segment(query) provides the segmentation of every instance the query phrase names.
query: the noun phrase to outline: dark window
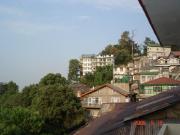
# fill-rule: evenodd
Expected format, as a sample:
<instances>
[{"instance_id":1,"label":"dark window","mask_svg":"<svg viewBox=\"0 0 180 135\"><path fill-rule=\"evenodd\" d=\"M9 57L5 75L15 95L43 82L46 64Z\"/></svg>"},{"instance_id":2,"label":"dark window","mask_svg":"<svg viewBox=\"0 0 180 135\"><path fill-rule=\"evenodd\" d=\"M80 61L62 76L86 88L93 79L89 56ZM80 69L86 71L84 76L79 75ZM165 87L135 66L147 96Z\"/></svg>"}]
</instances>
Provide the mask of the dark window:
<instances>
[{"instance_id":1,"label":"dark window","mask_svg":"<svg viewBox=\"0 0 180 135\"><path fill-rule=\"evenodd\" d=\"M154 89L153 87L154 92L162 92L162 87L160 86L154 86Z\"/></svg>"}]
</instances>

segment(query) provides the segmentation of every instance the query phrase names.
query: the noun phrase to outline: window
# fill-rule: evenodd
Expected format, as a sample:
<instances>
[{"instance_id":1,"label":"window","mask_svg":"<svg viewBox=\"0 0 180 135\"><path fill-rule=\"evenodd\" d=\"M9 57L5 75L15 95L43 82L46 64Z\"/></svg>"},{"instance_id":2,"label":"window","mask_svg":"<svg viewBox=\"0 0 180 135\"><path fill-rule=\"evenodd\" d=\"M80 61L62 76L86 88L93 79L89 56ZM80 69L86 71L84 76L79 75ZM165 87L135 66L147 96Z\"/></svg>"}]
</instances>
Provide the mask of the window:
<instances>
[{"instance_id":1,"label":"window","mask_svg":"<svg viewBox=\"0 0 180 135\"><path fill-rule=\"evenodd\" d=\"M155 92L159 92L157 93L162 92L162 87L160 86L154 86L153 91Z\"/></svg>"},{"instance_id":2,"label":"window","mask_svg":"<svg viewBox=\"0 0 180 135\"><path fill-rule=\"evenodd\" d=\"M88 100L88 105L99 104L101 104L101 98L97 97L89 97Z\"/></svg>"},{"instance_id":3,"label":"window","mask_svg":"<svg viewBox=\"0 0 180 135\"><path fill-rule=\"evenodd\" d=\"M119 103L120 101L120 97L111 97L111 103Z\"/></svg>"},{"instance_id":4,"label":"window","mask_svg":"<svg viewBox=\"0 0 180 135\"><path fill-rule=\"evenodd\" d=\"M145 82L146 76L142 76L142 82Z\"/></svg>"},{"instance_id":5,"label":"window","mask_svg":"<svg viewBox=\"0 0 180 135\"><path fill-rule=\"evenodd\" d=\"M120 67L120 72L123 72L123 67Z\"/></svg>"}]
</instances>

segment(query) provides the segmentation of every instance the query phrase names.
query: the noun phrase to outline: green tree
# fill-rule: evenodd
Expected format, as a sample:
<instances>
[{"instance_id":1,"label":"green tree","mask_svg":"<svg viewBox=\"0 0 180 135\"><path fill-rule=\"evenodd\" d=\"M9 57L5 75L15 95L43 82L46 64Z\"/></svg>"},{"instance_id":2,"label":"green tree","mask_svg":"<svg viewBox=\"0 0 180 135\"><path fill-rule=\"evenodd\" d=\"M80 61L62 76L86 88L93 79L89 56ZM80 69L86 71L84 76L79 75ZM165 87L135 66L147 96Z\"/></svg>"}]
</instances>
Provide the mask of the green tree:
<instances>
[{"instance_id":1,"label":"green tree","mask_svg":"<svg viewBox=\"0 0 180 135\"><path fill-rule=\"evenodd\" d=\"M4 93L6 89L5 86L5 84L4 83L0 83L0 95Z\"/></svg>"},{"instance_id":2,"label":"green tree","mask_svg":"<svg viewBox=\"0 0 180 135\"><path fill-rule=\"evenodd\" d=\"M19 93L18 86L15 82L11 81L7 83L4 83L1 85L1 89L4 89L1 91L0 98L0 105L2 106L6 106L10 107L19 106L20 104L20 99L21 97Z\"/></svg>"},{"instance_id":3,"label":"green tree","mask_svg":"<svg viewBox=\"0 0 180 135\"><path fill-rule=\"evenodd\" d=\"M130 33L128 31L124 31L122 34L120 39L119 40L120 49L123 49L127 51L131 54L132 52L132 43L135 41L132 41L131 37L130 39Z\"/></svg>"},{"instance_id":4,"label":"green tree","mask_svg":"<svg viewBox=\"0 0 180 135\"><path fill-rule=\"evenodd\" d=\"M0 107L0 131L1 135L36 135L41 133L44 122L42 118L38 113L30 111L30 110L23 108L20 107L16 108L8 108Z\"/></svg>"},{"instance_id":5,"label":"green tree","mask_svg":"<svg viewBox=\"0 0 180 135\"><path fill-rule=\"evenodd\" d=\"M100 84L110 83L113 78L113 67L111 66L106 66L102 67L97 67L96 71L93 73L89 73L84 76L81 78L81 82L91 87L93 86L102 85Z\"/></svg>"},{"instance_id":6,"label":"green tree","mask_svg":"<svg viewBox=\"0 0 180 135\"><path fill-rule=\"evenodd\" d=\"M113 67L111 66L106 66L104 67L98 67L95 73L94 72L95 78L95 83L94 81L95 86L98 85L105 84L106 83L110 83L113 78Z\"/></svg>"},{"instance_id":7,"label":"green tree","mask_svg":"<svg viewBox=\"0 0 180 135\"><path fill-rule=\"evenodd\" d=\"M71 59L69 62L69 67L68 80L71 82L78 82L79 81L80 71L80 62L76 59Z\"/></svg>"},{"instance_id":8,"label":"green tree","mask_svg":"<svg viewBox=\"0 0 180 135\"><path fill-rule=\"evenodd\" d=\"M18 86L15 82L11 81L7 83L1 83L0 86L0 94L7 93L7 92L13 94L13 93L17 93L18 91Z\"/></svg>"},{"instance_id":9,"label":"green tree","mask_svg":"<svg viewBox=\"0 0 180 135\"><path fill-rule=\"evenodd\" d=\"M105 47L105 48L101 53L101 55L112 55L112 54L116 56L117 52L118 54L119 49L119 45L109 45Z\"/></svg>"},{"instance_id":10,"label":"green tree","mask_svg":"<svg viewBox=\"0 0 180 135\"><path fill-rule=\"evenodd\" d=\"M48 74L41 79L39 83L40 86L55 85L56 84L63 85L67 85L68 83L68 81L66 80L67 79L62 76L60 76L62 75L58 73L56 74L50 73Z\"/></svg>"},{"instance_id":11,"label":"green tree","mask_svg":"<svg viewBox=\"0 0 180 135\"><path fill-rule=\"evenodd\" d=\"M12 83L7 84L2 88L6 88L5 92L1 93L0 98L0 133L3 135L45 135L60 135L67 134L74 129L79 127L86 120L84 114L85 112L81 106L80 100L75 96L71 88L68 87L69 83L61 74L54 74L50 73L45 76L40 80L39 84L35 84L25 87L22 92L18 92L16 85Z\"/></svg>"},{"instance_id":12,"label":"green tree","mask_svg":"<svg viewBox=\"0 0 180 135\"><path fill-rule=\"evenodd\" d=\"M39 88L38 84L32 84L34 85L27 86L23 88L21 96L21 105L24 107L28 107L32 105L32 102L35 97L39 95L37 95L38 93Z\"/></svg>"},{"instance_id":13,"label":"green tree","mask_svg":"<svg viewBox=\"0 0 180 135\"><path fill-rule=\"evenodd\" d=\"M91 87L95 85L94 83L95 77L93 73L89 73L85 74L85 75L81 77L80 82L87 85Z\"/></svg>"},{"instance_id":14,"label":"green tree","mask_svg":"<svg viewBox=\"0 0 180 135\"><path fill-rule=\"evenodd\" d=\"M115 58L115 65L117 65L126 64L132 60L132 55L129 53L130 52L124 49L123 49L121 50L120 50L118 54Z\"/></svg>"},{"instance_id":15,"label":"green tree","mask_svg":"<svg viewBox=\"0 0 180 135\"><path fill-rule=\"evenodd\" d=\"M115 58L115 65L126 64L132 60L132 51L133 49L133 53L136 54L140 55L141 53L139 45L131 38L134 37L130 35L129 31L124 31L121 35L120 39L118 40L118 44L112 45L108 45L101 53L102 55L106 55L109 54L107 55L113 54Z\"/></svg>"},{"instance_id":16,"label":"green tree","mask_svg":"<svg viewBox=\"0 0 180 135\"><path fill-rule=\"evenodd\" d=\"M33 105L36 111L37 110L38 110L43 118L44 118L46 126L42 129L47 133L51 133L54 135L65 134L73 128L80 124L85 120L84 117L84 112L82 108L81 107L80 101L77 99L73 92L68 86L64 86L56 84L54 85L52 85L42 86L39 91L39 96L35 97L37 98L33 100Z\"/></svg>"}]
</instances>

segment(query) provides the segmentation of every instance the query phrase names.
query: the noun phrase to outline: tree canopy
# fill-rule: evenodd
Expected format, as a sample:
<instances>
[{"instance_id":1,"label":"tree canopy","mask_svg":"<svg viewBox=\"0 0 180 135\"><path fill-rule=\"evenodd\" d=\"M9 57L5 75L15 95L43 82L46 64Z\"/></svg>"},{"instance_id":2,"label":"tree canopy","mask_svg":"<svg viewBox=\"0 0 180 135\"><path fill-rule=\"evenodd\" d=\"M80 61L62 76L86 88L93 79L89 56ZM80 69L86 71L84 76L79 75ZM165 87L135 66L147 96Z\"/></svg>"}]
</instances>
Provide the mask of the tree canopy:
<instances>
[{"instance_id":1,"label":"tree canopy","mask_svg":"<svg viewBox=\"0 0 180 135\"><path fill-rule=\"evenodd\" d=\"M100 84L110 83L113 78L113 67L111 66L105 66L103 67L97 67L96 71L93 73L88 73L84 76L81 78L81 83L83 83L91 87L93 86L102 85Z\"/></svg>"},{"instance_id":2,"label":"tree canopy","mask_svg":"<svg viewBox=\"0 0 180 135\"><path fill-rule=\"evenodd\" d=\"M14 108L6 108L0 107L0 131L1 135L36 135L41 133L42 132L42 128L44 123L44 121L40 115L36 112L31 111L28 109L20 107Z\"/></svg>"},{"instance_id":3,"label":"tree canopy","mask_svg":"<svg viewBox=\"0 0 180 135\"><path fill-rule=\"evenodd\" d=\"M0 133L3 135L38 135L62 135L69 134L72 130L76 128L85 122L86 118L84 114L85 112L81 105L80 101L75 95L70 87L68 82L61 74L57 74L49 73L43 77L38 84L34 84L27 86L23 88L22 92L18 91L15 83L8 83L6 87L2 86L6 91L0 94Z\"/></svg>"},{"instance_id":4,"label":"tree canopy","mask_svg":"<svg viewBox=\"0 0 180 135\"><path fill-rule=\"evenodd\" d=\"M148 37L146 37L144 41L143 48L143 55L147 55L147 46L152 44L156 44L156 42L150 38Z\"/></svg>"},{"instance_id":5,"label":"tree canopy","mask_svg":"<svg viewBox=\"0 0 180 135\"><path fill-rule=\"evenodd\" d=\"M56 84L63 85L63 86L68 84L68 82L65 77L61 76L62 75L58 73L56 74L50 73L46 75L40 80L39 85L43 86L54 85Z\"/></svg>"},{"instance_id":6,"label":"tree canopy","mask_svg":"<svg viewBox=\"0 0 180 135\"><path fill-rule=\"evenodd\" d=\"M71 82L78 82L79 81L80 71L80 62L76 59L71 59L69 62L69 67L68 80Z\"/></svg>"},{"instance_id":7,"label":"tree canopy","mask_svg":"<svg viewBox=\"0 0 180 135\"><path fill-rule=\"evenodd\" d=\"M44 119L45 121L46 126L45 126L44 130L49 133L54 133L55 135L64 134L74 127L82 122L83 122L84 119L83 114L84 113L79 100L76 97L72 91L68 86L53 85L49 85L49 86L40 87L38 96L33 100L33 105L36 110L38 110L38 111Z\"/></svg>"},{"instance_id":8,"label":"tree canopy","mask_svg":"<svg viewBox=\"0 0 180 135\"><path fill-rule=\"evenodd\" d=\"M113 54L115 58L115 65L126 64L132 60L132 53L136 54L135 53L139 54L141 53L139 45L136 43L135 42L132 38L129 32L130 31L124 31L121 35L120 39L119 39L117 44L113 45L109 45L105 47L105 49L100 53L103 55L104 55L108 54L109 55ZM132 51L133 49L133 52Z\"/></svg>"}]
</instances>

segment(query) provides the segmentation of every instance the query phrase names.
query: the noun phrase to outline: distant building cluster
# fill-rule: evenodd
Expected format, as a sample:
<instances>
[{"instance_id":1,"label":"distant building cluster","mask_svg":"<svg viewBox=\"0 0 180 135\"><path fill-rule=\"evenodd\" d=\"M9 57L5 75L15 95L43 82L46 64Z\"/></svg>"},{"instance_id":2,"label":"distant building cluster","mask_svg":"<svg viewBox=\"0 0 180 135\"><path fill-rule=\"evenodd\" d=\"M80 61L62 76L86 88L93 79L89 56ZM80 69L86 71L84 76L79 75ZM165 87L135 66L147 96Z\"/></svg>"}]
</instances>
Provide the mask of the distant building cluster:
<instances>
[{"instance_id":1,"label":"distant building cluster","mask_svg":"<svg viewBox=\"0 0 180 135\"><path fill-rule=\"evenodd\" d=\"M90 121L73 135L180 135L180 60L180 51L172 51L170 46L161 46L158 44L149 44L147 47L147 56L134 56L131 62L125 65L115 65L113 68L113 79L112 84L105 84L82 92L79 97L83 106L89 113L91 117L101 117ZM138 0L143 9L155 33L161 44L166 45L172 44L175 47L179 47L179 33L178 25L180 17L178 5L180 1L170 1L156 0L152 1L146 0Z\"/></svg>"},{"instance_id":2,"label":"distant building cluster","mask_svg":"<svg viewBox=\"0 0 180 135\"><path fill-rule=\"evenodd\" d=\"M109 65L113 65L114 63L114 56L112 55L97 55L92 54L88 55L82 55L80 59L80 61L82 68L82 74L85 75L88 73L93 73L96 69L97 67L101 67Z\"/></svg>"},{"instance_id":3,"label":"distant building cluster","mask_svg":"<svg viewBox=\"0 0 180 135\"><path fill-rule=\"evenodd\" d=\"M90 111L90 116L95 117L99 116L104 112L108 112L113 104L120 103L126 103L130 101L143 100L147 98L180 86L180 51L171 51L171 47L163 47L156 45L147 45L147 56L134 56L132 61L125 65L114 65L114 55L81 55L80 61L82 68L82 72L84 76L88 73L93 73L97 67L101 67L109 65L113 65L113 79L111 84L106 84L99 86L91 88L87 88L80 85L76 91L77 96L81 99L82 105L85 108Z\"/></svg>"}]
</instances>

